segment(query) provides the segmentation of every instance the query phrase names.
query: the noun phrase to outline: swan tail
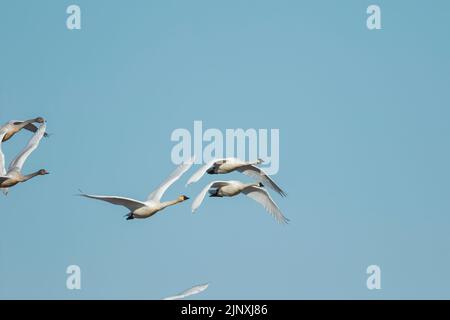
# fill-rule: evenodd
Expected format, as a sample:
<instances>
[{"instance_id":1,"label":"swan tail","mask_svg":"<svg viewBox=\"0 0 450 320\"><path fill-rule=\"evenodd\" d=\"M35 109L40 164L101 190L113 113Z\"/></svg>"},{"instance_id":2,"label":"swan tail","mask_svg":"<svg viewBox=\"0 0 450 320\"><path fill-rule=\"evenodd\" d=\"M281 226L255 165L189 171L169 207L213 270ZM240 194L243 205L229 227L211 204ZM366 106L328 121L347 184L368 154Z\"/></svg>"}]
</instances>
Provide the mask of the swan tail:
<instances>
[{"instance_id":1,"label":"swan tail","mask_svg":"<svg viewBox=\"0 0 450 320\"><path fill-rule=\"evenodd\" d=\"M126 217L126 220L130 220L135 219L135 218L132 212L131 212L127 214L123 217Z\"/></svg>"}]
</instances>

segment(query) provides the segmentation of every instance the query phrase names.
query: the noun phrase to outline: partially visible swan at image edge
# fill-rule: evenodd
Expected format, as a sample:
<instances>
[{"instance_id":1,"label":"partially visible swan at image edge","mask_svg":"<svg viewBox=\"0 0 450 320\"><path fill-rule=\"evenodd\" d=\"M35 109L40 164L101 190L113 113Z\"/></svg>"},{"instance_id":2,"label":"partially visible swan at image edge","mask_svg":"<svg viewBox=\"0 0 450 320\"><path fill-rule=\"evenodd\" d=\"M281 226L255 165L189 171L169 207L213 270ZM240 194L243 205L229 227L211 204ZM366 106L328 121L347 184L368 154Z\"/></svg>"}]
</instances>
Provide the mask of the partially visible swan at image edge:
<instances>
[{"instance_id":1,"label":"partially visible swan at image edge","mask_svg":"<svg viewBox=\"0 0 450 320\"><path fill-rule=\"evenodd\" d=\"M14 120L10 121L2 126L0 129L1 130L5 129L6 131L5 135L3 137L0 141L1 142L5 142L12 138L14 135L23 129L36 133L38 129L39 128L33 124L36 123L42 124L45 123L45 119L41 117L38 117L33 119L23 121L19 120ZM48 133L44 133L44 137L48 137Z\"/></svg>"},{"instance_id":2,"label":"partially visible swan at image edge","mask_svg":"<svg viewBox=\"0 0 450 320\"><path fill-rule=\"evenodd\" d=\"M199 208L208 192L210 193L210 197L233 197L242 193L260 204L280 223L285 224L289 222L289 219L285 217L268 193L263 187L263 183L255 183L245 184L239 181L215 181L208 184L200 193L193 202L191 209L193 213Z\"/></svg>"},{"instance_id":3,"label":"partially visible swan at image edge","mask_svg":"<svg viewBox=\"0 0 450 320\"><path fill-rule=\"evenodd\" d=\"M209 284L203 284L205 285L201 285L195 286L177 295L165 298L162 300L178 300L186 298L190 296L198 294L204 291L208 288Z\"/></svg>"},{"instance_id":4,"label":"partially visible swan at image edge","mask_svg":"<svg viewBox=\"0 0 450 320\"><path fill-rule=\"evenodd\" d=\"M17 157L13 160L9 166L8 171L6 171L5 164L5 157L3 154L0 142L0 188L6 196L8 193L8 189L16 185L16 184L25 182L37 176L42 176L50 173L43 169L27 175L23 175L21 171L25 162L34 150L38 147L39 143L44 135L45 135L46 125L42 124L30 140L27 145ZM0 141L4 141L3 140L8 131L5 127L4 129L0 129Z\"/></svg>"},{"instance_id":5,"label":"partially visible swan at image edge","mask_svg":"<svg viewBox=\"0 0 450 320\"><path fill-rule=\"evenodd\" d=\"M182 195L175 200L163 202L160 201L165 191L185 173L193 165L193 159L191 159L183 163L179 166L175 170L158 188L149 195L146 201L140 201L128 198L116 196L109 196L91 195L82 193L80 196L84 197L108 202L115 205L124 206L131 211L127 214L126 213L127 220L136 219L143 219L148 218L160 211L168 207L185 201L189 199L189 197Z\"/></svg>"},{"instance_id":6,"label":"partially visible swan at image edge","mask_svg":"<svg viewBox=\"0 0 450 320\"><path fill-rule=\"evenodd\" d=\"M212 174L224 174L236 171L240 172L261 182L266 186L272 189L284 197L286 194L266 173L263 169L256 166L264 162L260 159L254 162L248 162L235 158L225 158L223 159L215 159L204 165L195 173L191 177L188 181L187 185L191 184L200 180L200 179L205 173Z\"/></svg>"}]
</instances>

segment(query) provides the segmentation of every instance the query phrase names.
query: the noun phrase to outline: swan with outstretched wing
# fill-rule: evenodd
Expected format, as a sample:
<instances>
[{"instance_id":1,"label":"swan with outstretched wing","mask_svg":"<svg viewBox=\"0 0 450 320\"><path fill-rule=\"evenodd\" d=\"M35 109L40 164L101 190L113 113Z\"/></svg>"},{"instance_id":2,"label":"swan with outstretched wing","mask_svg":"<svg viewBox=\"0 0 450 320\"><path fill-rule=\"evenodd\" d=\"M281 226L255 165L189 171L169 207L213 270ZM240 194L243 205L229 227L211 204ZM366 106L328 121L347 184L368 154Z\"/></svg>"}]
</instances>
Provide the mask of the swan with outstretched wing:
<instances>
[{"instance_id":1,"label":"swan with outstretched wing","mask_svg":"<svg viewBox=\"0 0 450 320\"><path fill-rule=\"evenodd\" d=\"M257 166L264 162L260 159L254 162L248 162L235 158L226 158L222 159L215 159L209 162L204 165L196 172L190 178L187 183L188 185L193 183L199 181L204 174L226 174L231 172L236 171L240 172L256 180L262 182L266 186L272 189L282 196L286 196L286 194L273 180L265 171Z\"/></svg>"},{"instance_id":2,"label":"swan with outstretched wing","mask_svg":"<svg viewBox=\"0 0 450 320\"><path fill-rule=\"evenodd\" d=\"M16 185L27 181L37 176L50 174L44 169L42 169L35 172L27 175L23 175L22 172L23 167L26 161L33 151L35 151L39 144L42 138L45 134L46 127L45 123L40 126L27 145L17 157L13 160L9 166L8 170L5 169L5 160L4 155L1 149L1 142L0 145L0 188L6 196L8 193L8 189ZM0 141L3 141L4 137L8 132L8 130L4 128L0 130Z\"/></svg>"},{"instance_id":3,"label":"swan with outstretched wing","mask_svg":"<svg viewBox=\"0 0 450 320\"><path fill-rule=\"evenodd\" d=\"M37 117L32 119L23 121L21 120L14 120L10 121L2 126L0 130L6 130L5 134L0 141L5 142L9 140L17 133L23 129L35 133L40 129L33 123L45 124L45 119L41 117ZM48 135L45 131L44 136L44 137L48 137Z\"/></svg>"},{"instance_id":4,"label":"swan with outstretched wing","mask_svg":"<svg viewBox=\"0 0 450 320\"><path fill-rule=\"evenodd\" d=\"M277 222L284 224L288 223L289 219L285 217L279 208L270 196L268 192L263 188L265 186L261 183L255 183L245 184L239 181L214 181L207 185L194 200L191 208L193 213L199 208L208 192L210 193L210 197L233 197L242 193L243 194L257 202L261 205L275 218Z\"/></svg>"},{"instance_id":5,"label":"swan with outstretched wing","mask_svg":"<svg viewBox=\"0 0 450 320\"><path fill-rule=\"evenodd\" d=\"M172 206L185 201L190 198L184 195L180 195L176 200L161 202L162 197L168 188L180 178L193 164L193 159L190 159L177 167L174 171L156 190L149 194L146 201L140 201L129 198L114 196L105 196L85 194L83 193L79 195L81 196L92 199L104 201L116 205L122 206L131 211L126 216L128 220L135 219L143 219L148 218L160 211L170 206Z\"/></svg>"}]
</instances>

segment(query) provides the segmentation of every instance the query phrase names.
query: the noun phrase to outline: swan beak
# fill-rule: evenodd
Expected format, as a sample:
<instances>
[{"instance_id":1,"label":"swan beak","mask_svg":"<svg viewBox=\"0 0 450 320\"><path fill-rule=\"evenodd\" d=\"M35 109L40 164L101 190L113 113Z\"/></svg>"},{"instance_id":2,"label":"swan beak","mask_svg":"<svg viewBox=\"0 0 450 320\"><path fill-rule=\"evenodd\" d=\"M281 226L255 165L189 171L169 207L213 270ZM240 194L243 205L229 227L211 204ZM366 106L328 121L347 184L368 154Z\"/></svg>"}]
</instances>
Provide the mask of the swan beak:
<instances>
[{"instance_id":1,"label":"swan beak","mask_svg":"<svg viewBox=\"0 0 450 320\"><path fill-rule=\"evenodd\" d=\"M186 196L185 199L185 200L189 200L190 198Z\"/></svg>"}]
</instances>

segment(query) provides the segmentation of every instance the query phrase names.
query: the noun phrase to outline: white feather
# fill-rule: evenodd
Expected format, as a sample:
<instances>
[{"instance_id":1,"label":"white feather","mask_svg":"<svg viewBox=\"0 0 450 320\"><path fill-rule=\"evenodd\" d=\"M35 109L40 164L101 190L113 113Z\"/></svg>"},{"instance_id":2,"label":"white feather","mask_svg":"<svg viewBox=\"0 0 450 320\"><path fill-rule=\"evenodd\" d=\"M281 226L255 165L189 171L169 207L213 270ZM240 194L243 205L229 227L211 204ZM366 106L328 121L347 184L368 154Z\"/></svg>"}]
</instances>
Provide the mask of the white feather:
<instances>
[{"instance_id":1,"label":"white feather","mask_svg":"<svg viewBox=\"0 0 450 320\"><path fill-rule=\"evenodd\" d=\"M177 295L165 298L162 300L177 300L186 298L190 296L198 294L204 291L208 288L209 284L203 284L205 285L201 285L195 286Z\"/></svg>"},{"instance_id":2,"label":"white feather","mask_svg":"<svg viewBox=\"0 0 450 320\"><path fill-rule=\"evenodd\" d=\"M260 187L252 186L246 188L242 191L243 193L263 206L277 221L277 222L285 224L289 222L289 220L282 213L276 204L265 189Z\"/></svg>"},{"instance_id":3,"label":"white feather","mask_svg":"<svg viewBox=\"0 0 450 320\"><path fill-rule=\"evenodd\" d=\"M192 158L178 166L172 174L154 191L148 196L147 201L160 201L160 200L167 189L175 182L187 171L188 171L193 164L194 160L194 158Z\"/></svg>"},{"instance_id":4,"label":"white feather","mask_svg":"<svg viewBox=\"0 0 450 320\"><path fill-rule=\"evenodd\" d=\"M44 135L45 134L46 126L45 124L42 124L37 131L30 140L28 144L25 148L11 163L9 167L8 171L11 171L16 170L20 172L22 169L24 164L27 159L36 148L38 147L39 143Z\"/></svg>"}]
</instances>

